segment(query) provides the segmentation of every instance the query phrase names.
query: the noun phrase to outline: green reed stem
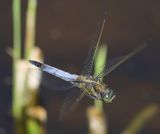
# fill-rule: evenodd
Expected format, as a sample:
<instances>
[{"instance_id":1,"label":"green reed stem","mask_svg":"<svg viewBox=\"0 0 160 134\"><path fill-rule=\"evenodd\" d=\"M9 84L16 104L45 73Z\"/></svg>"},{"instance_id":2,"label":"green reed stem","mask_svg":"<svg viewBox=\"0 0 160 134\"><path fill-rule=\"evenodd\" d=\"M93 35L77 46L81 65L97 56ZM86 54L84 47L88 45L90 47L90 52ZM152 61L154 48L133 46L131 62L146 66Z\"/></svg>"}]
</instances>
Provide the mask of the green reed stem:
<instances>
[{"instance_id":1,"label":"green reed stem","mask_svg":"<svg viewBox=\"0 0 160 134\"><path fill-rule=\"evenodd\" d=\"M36 16L37 4L37 0L29 0L28 3L26 18L26 30L25 45L25 58L28 60L31 53L31 51L33 48L35 44L35 32Z\"/></svg>"},{"instance_id":2,"label":"green reed stem","mask_svg":"<svg viewBox=\"0 0 160 134\"><path fill-rule=\"evenodd\" d=\"M87 111L87 116L89 124L89 133L92 134L107 134L107 124L105 116L103 109L103 103L102 101L94 100L94 106L88 108ZM103 71L104 71L106 62L107 53L107 49L106 44L105 46L104 44L100 46L97 50L96 56L95 59L95 68L94 75L96 76ZM93 121L94 119L94 123ZM96 127L95 125L96 123Z\"/></svg>"},{"instance_id":3,"label":"green reed stem","mask_svg":"<svg viewBox=\"0 0 160 134\"><path fill-rule=\"evenodd\" d=\"M13 60L14 60L13 62L21 58L21 0L13 0L12 10L13 16Z\"/></svg>"},{"instance_id":4,"label":"green reed stem","mask_svg":"<svg viewBox=\"0 0 160 134\"><path fill-rule=\"evenodd\" d=\"M95 59L95 70L94 75L96 75L102 72L103 71L104 71L106 63L107 55L107 49L106 45L102 45L100 46ZM101 101L95 100L94 103L97 108L101 110L103 109L103 102Z\"/></svg>"},{"instance_id":5,"label":"green reed stem","mask_svg":"<svg viewBox=\"0 0 160 134\"><path fill-rule=\"evenodd\" d=\"M122 132L122 134L138 134L140 130L144 127L144 125L152 119L159 111L159 105L153 104L150 105L143 109L136 115L128 126L125 130L125 131Z\"/></svg>"},{"instance_id":6,"label":"green reed stem","mask_svg":"<svg viewBox=\"0 0 160 134\"><path fill-rule=\"evenodd\" d=\"M41 134L40 127L39 127L38 123L31 119L28 119L27 122L27 134Z\"/></svg>"},{"instance_id":7,"label":"green reed stem","mask_svg":"<svg viewBox=\"0 0 160 134\"><path fill-rule=\"evenodd\" d=\"M15 133L19 134L20 132L21 134L23 133L22 124L22 119L21 121L22 113L22 104L20 98L19 98L21 93L19 93L18 88L18 66L17 64L21 57L21 0L13 0L12 10L13 20L13 55L12 56L13 60L13 99L12 110L14 119L15 129Z\"/></svg>"},{"instance_id":8,"label":"green reed stem","mask_svg":"<svg viewBox=\"0 0 160 134\"><path fill-rule=\"evenodd\" d=\"M17 105L18 101L16 96L17 92L16 91L17 87L16 83L17 75L17 63L18 61L21 57L21 12L20 14L21 6L20 8L21 3L20 0L13 0L12 11L13 9L13 115L18 118L20 116L21 112L19 105Z\"/></svg>"},{"instance_id":9,"label":"green reed stem","mask_svg":"<svg viewBox=\"0 0 160 134\"><path fill-rule=\"evenodd\" d=\"M26 29L25 46L25 59L28 60L30 59L32 54L31 55L31 51L32 53L35 45L35 32L36 18L37 4L37 0L28 0L28 4L26 16ZM34 119L30 118L29 118L27 119L26 120L26 125L27 133L30 134L40 133L40 129L42 129L40 124ZM37 101L36 97L38 92L33 93L29 87L31 85L27 85L27 88L28 92L32 98L30 101L29 105L28 103L28 108L32 107L32 106L36 105ZM34 58L36 57L31 57ZM36 89L35 91L37 91Z\"/></svg>"}]
</instances>

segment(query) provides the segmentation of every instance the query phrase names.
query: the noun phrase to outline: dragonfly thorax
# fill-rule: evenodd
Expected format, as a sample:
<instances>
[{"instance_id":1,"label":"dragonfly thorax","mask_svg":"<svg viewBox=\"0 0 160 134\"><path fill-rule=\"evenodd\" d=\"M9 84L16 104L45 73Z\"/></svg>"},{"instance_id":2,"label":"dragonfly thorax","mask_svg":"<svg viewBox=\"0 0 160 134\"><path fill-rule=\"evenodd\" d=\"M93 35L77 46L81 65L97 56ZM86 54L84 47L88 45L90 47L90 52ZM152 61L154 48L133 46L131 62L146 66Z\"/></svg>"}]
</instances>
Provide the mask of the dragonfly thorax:
<instances>
[{"instance_id":1,"label":"dragonfly thorax","mask_svg":"<svg viewBox=\"0 0 160 134\"><path fill-rule=\"evenodd\" d=\"M73 82L73 84L74 84L82 90L83 90L85 94L91 98L99 100L103 100L104 102L108 102L107 103L112 101L114 93L113 95L113 91L108 88L106 84L105 84L99 80L95 80L92 76L79 76L76 81Z\"/></svg>"}]
</instances>

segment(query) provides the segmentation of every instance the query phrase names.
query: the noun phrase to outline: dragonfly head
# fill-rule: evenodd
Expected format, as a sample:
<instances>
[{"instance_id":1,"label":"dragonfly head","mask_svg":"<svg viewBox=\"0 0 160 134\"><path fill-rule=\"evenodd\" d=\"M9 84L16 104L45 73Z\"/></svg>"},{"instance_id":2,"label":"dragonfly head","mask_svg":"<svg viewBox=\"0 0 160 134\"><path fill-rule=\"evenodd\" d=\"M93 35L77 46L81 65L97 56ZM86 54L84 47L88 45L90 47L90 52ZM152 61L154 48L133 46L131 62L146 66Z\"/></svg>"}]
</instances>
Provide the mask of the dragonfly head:
<instances>
[{"instance_id":1,"label":"dragonfly head","mask_svg":"<svg viewBox=\"0 0 160 134\"><path fill-rule=\"evenodd\" d=\"M106 103L111 103L112 101L116 96L113 91L114 90L110 90L110 89L104 94L103 99L103 101Z\"/></svg>"}]
</instances>

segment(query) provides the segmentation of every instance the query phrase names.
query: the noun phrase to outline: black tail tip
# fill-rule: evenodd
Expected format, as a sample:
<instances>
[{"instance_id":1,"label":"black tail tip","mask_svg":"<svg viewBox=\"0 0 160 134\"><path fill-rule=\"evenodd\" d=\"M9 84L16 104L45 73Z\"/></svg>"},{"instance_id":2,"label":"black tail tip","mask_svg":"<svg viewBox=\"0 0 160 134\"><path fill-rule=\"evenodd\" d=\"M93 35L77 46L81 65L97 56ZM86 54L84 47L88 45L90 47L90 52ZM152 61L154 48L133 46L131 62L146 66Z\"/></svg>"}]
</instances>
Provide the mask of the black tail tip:
<instances>
[{"instance_id":1,"label":"black tail tip","mask_svg":"<svg viewBox=\"0 0 160 134\"><path fill-rule=\"evenodd\" d=\"M34 60L30 60L28 61L32 64L34 64Z\"/></svg>"},{"instance_id":2,"label":"black tail tip","mask_svg":"<svg viewBox=\"0 0 160 134\"><path fill-rule=\"evenodd\" d=\"M31 60L29 60L29 62L37 67L42 68L42 66L43 64L37 61Z\"/></svg>"}]
</instances>

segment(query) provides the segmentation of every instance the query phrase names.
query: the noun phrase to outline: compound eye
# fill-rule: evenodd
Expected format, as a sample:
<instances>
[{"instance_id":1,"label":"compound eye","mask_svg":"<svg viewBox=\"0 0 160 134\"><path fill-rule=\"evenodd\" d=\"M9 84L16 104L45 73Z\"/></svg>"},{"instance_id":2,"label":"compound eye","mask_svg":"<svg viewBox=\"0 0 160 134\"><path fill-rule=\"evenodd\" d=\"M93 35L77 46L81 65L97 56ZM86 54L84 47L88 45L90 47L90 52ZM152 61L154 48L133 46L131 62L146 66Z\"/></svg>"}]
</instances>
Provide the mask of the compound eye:
<instances>
[{"instance_id":1,"label":"compound eye","mask_svg":"<svg viewBox=\"0 0 160 134\"><path fill-rule=\"evenodd\" d=\"M104 95L103 100L107 103L113 102L112 101L115 97L115 95L113 91L109 89L107 93Z\"/></svg>"}]
</instances>

